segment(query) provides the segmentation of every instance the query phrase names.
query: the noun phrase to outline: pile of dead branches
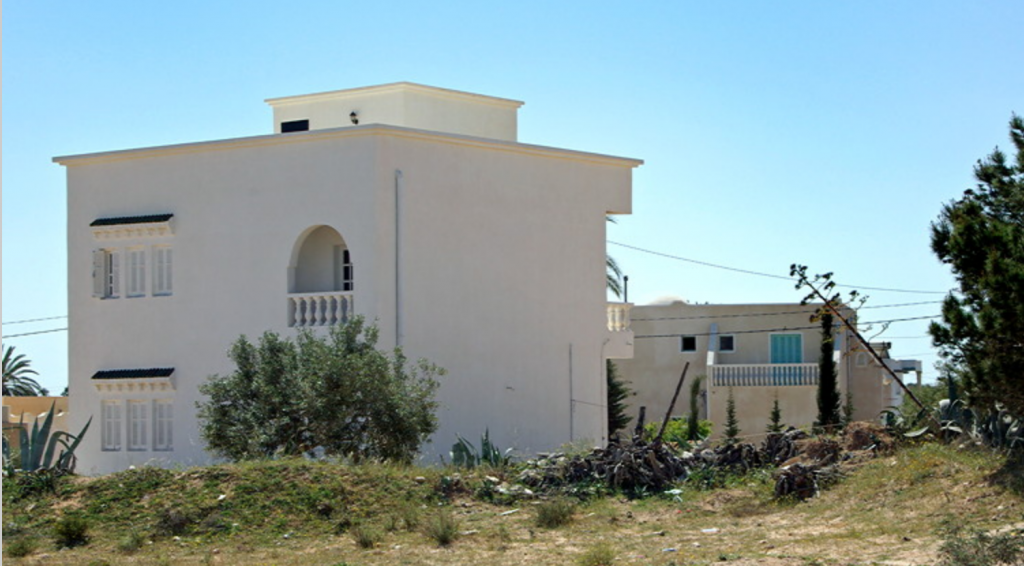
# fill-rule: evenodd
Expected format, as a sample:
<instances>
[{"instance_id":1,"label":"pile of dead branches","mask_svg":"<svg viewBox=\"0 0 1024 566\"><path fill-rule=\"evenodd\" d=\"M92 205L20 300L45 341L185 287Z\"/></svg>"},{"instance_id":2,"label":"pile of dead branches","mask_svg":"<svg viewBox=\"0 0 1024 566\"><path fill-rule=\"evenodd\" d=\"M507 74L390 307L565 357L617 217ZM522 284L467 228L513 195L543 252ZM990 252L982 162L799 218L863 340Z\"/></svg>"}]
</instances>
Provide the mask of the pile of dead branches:
<instances>
[{"instance_id":1,"label":"pile of dead branches","mask_svg":"<svg viewBox=\"0 0 1024 566\"><path fill-rule=\"evenodd\" d=\"M776 497L793 496L802 499L812 497L825 486L839 480L851 463L871 458L878 447L874 445L864 446L862 440L881 433L881 427L865 424L849 428L851 438L843 437L837 440L823 437L811 437L805 432L795 429L768 435L760 446L749 444L725 444L677 454L661 442L647 442L637 435L628 442L615 442L586 454L569 456L563 453L547 454L530 461L518 477L518 482L538 491L563 491L569 488L599 486L628 493L658 493L685 479L695 472L712 470L743 474L755 469L773 466L779 467L775 490ZM849 450L853 445L860 449Z\"/></svg>"},{"instance_id":2,"label":"pile of dead branches","mask_svg":"<svg viewBox=\"0 0 1024 566\"><path fill-rule=\"evenodd\" d=\"M568 456L564 454L551 454L528 462L527 468L520 474L519 481L535 489L548 490L560 488L570 485L590 485L597 484L613 489L628 492L653 492L665 489L680 478L686 476L687 468L684 461L661 443L648 443L636 439L627 443L612 443L606 448L599 448L586 455Z\"/></svg>"}]
</instances>

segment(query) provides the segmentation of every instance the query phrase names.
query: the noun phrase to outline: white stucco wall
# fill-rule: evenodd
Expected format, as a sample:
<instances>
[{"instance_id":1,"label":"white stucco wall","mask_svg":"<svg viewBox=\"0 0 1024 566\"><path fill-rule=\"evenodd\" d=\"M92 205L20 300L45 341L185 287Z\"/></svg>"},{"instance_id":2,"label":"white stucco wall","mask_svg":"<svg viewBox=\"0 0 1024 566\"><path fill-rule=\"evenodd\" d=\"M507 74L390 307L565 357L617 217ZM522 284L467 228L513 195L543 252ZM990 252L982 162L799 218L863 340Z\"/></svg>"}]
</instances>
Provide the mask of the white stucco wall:
<instances>
[{"instance_id":1,"label":"white stucco wall","mask_svg":"<svg viewBox=\"0 0 1024 566\"><path fill-rule=\"evenodd\" d=\"M384 85L304 95L267 99L274 111L274 131L280 133L282 121L309 120L309 130L327 129L354 126L350 115L354 112L359 125L382 124L393 125L430 131L457 134L509 141L517 141L517 110L523 103L518 101L410 83L402 82Z\"/></svg>"},{"instance_id":2,"label":"white stucco wall","mask_svg":"<svg viewBox=\"0 0 1024 566\"><path fill-rule=\"evenodd\" d=\"M425 455L446 454L458 433L474 439L488 427L497 444L530 453L583 437L600 442L606 434L602 344L606 338L604 274L606 211L629 212L632 169L639 161L390 127L364 126L57 159L68 167L69 325L72 430L91 416L98 422L102 399L166 398L166 393L97 392L89 380L98 369L174 367L174 452L101 451L99 428L82 443L79 469L84 473L100 473L149 462L203 463L207 461L194 416L199 384L212 374L232 371L226 352L240 334L254 339L268 329L292 337L296 331L287 327L289 268L300 236L319 224L336 228L350 250L355 268L355 311L380 324L382 348L401 343L411 360L422 356L447 369L440 391L440 428ZM174 294L168 297L101 299L92 297L92 252L101 246L167 243L174 247ZM174 236L99 243L88 227L97 218L174 213ZM396 275L396 191L400 217Z\"/></svg>"}]
</instances>

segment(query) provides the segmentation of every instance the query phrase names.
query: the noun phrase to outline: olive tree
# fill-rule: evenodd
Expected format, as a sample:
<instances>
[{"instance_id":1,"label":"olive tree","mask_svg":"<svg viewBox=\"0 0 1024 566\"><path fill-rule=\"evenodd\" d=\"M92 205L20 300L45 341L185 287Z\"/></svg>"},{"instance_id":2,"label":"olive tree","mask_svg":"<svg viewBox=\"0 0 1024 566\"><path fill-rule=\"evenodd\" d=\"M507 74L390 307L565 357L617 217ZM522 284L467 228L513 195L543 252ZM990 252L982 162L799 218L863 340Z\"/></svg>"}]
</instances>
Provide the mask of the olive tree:
<instances>
[{"instance_id":1,"label":"olive tree","mask_svg":"<svg viewBox=\"0 0 1024 566\"><path fill-rule=\"evenodd\" d=\"M367 458L409 462L437 427L435 393L443 370L423 360L411 365L398 347L389 353L376 348L379 330L358 317L346 324L333 327L325 337L303 329L295 340L284 339L272 332L265 333L255 345L242 335L230 350L229 355L237 369L227 376L213 376L199 389L207 398L197 404L203 438L212 452L232 460L256 459L276 455L298 455L320 447L328 455L342 455L358 460Z\"/></svg>"}]
</instances>

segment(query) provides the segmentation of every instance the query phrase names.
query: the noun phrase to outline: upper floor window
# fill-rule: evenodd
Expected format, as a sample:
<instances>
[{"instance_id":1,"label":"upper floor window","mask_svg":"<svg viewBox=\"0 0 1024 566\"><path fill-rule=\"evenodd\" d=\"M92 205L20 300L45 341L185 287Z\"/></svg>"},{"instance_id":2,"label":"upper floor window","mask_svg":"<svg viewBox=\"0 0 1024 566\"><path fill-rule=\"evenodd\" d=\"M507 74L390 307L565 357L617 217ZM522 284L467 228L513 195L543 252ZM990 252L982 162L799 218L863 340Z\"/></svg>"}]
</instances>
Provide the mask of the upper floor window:
<instances>
[{"instance_id":1,"label":"upper floor window","mask_svg":"<svg viewBox=\"0 0 1024 566\"><path fill-rule=\"evenodd\" d=\"M115 249L101 249L93 252L93 295L100 298L115 298L119 296L120 290L120 253Z\"/></svg>"},{"instance_id":2,"label":"upper floor window","mask_svg":"<svg viewBox=\"0 0 1024 566\"><path fill-rule=\"evenodd\" d=\"M126 297L164 296L173 295L173 248L169 245L131 247L123 250L116 248L105 248L94 251L93 262L93 295L100 298L110 299L120 297L123 284ZM122 256L124 256L124 274L121 267ZM146 274L151 271L151 285ZM148 270L146 265L152 265L152 269Z\"/></svg>"},{"instance_id":3,"label":"upper floor window","mask_svg":"<svg viewBox=\"0 0 1024 566\"><path fill-rule=\"evenodd\" d=\"M104 247L93 252L93 295L102 298L117 298L121 296L122 286L127 297L170 295L172 291L171 246L158 241L154 242L154 238L165 239L174 235L174 215L169 213L148 215L99 218L89 224L95 240L130 240L124 243Z\"/></svg>"},{"instance_id":4,"label":"upper floor window","mask_svg":"<svg viewBox=\"0 0 1024 566\"><path fill-rule=\"evenodd\" d=\"M681 352L697 352L697 340L696 336L681 336Z\"/></svg>"},{"instance_id":5,"label":"upper floor window","mask_svg":"<svg viewBox=\"0 0 1024 566\"><path fill-rule=\"evenodd\" d=\"M719 345L718 352L735 352L735 337L732 335L720 335L718 338Z\"/></svg>"}]
</instances>

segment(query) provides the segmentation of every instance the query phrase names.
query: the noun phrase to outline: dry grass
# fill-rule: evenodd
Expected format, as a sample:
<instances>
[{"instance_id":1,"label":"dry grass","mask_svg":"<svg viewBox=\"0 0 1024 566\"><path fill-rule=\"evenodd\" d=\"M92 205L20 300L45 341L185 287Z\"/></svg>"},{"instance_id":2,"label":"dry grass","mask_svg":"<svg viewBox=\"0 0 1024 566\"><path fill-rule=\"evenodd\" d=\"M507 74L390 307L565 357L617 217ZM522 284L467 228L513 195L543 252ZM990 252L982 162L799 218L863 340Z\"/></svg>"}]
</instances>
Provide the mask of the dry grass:
<instances>
[{"instance_id":1,"label":"dry grass","mask_svg":"<svg viewBox=\"0 0 1024 566\"><path fill-rule=\"evenodd\" d=\"M933 564L938 562L939 526L952 515L975 528L991 529L1024 523L1024 498L994 479L1001 462L985 454L936 445L922 445L868 462L832 489L805 503L780 503L770 500L770 480L757 477L733 483L728 489L709 491L684 490L678 498L654 497L642 500L608 497L579 505L573 523L554 529L537 529L535 503L522 500L512 507L494 505L471 499L471 490L458 491L450 501L429 496L441 472L418 484L412 477L427 474L424 470L388 471L384 480L413 488L413 499L404 494L386 497L365 493L345 499L332 491L338 505L321 523L282 515L259 526L243 524L234 530L158 538L129 556L114 553L129 524L147 524L143 502L124 530L112 527L90 529L94 537L87 546L58 552L47 546L21 559L8 558L12 564L86 564L94 560L143 565L184 564L252 565L528 564L557 565L584 563L595 549L602 549L602 556L615 555L614 564L676 565L720 563L780 566L879 564ZM337 533L329 527L345 514L383 522L388 513L407 516L421 527L437 513L449 513L458 526L459 538L445 548L424 534L422 528L382 529L372 549L362 549L351 533ZM9 502L5 493L4 524L19 520L25 537L46 525L27 520L25 502ZM366 471L349 471L350 480L358 479L360 489L374 489ZM63 497L87 500L88 494L72 493ZM222 487L200 480L214 493ZM324 470L303 471L313 479ZM50 500L49 507L57 507L63 499ZM47 506L38 505L33 512L40 513Z\"/></svg>"}]
</instances>

